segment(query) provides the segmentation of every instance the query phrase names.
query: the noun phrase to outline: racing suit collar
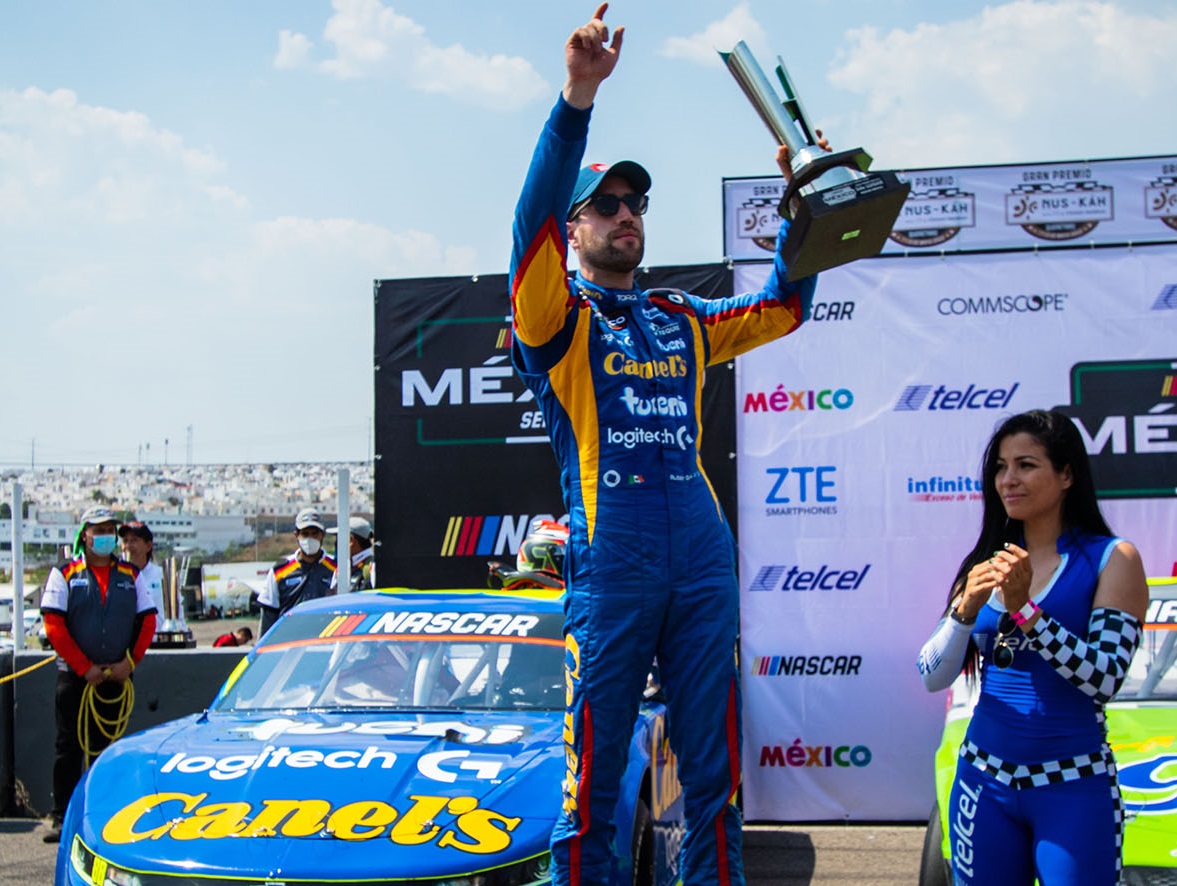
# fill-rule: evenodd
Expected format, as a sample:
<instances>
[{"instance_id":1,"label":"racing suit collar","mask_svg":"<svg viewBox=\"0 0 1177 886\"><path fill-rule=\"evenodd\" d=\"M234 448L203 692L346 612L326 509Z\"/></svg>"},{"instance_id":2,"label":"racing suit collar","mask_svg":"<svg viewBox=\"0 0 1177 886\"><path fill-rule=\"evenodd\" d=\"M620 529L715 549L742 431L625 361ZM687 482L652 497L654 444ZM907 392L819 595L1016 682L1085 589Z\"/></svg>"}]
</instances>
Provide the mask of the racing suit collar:
<instances>
[{"instance_id":1,"label":"racing suit collar","mask_svg":"<svg viewBox=\"0 0 1177 886\"><path fill-rule=\"evenodd\" d=\"M577 293L592 300L602 310L610 311L620 307L630 306L638 302L642 297L642 290L638 288L624 289L616 289L599 286L585 279L578 270L574 282Z\"/></svg>"}]
</instances>

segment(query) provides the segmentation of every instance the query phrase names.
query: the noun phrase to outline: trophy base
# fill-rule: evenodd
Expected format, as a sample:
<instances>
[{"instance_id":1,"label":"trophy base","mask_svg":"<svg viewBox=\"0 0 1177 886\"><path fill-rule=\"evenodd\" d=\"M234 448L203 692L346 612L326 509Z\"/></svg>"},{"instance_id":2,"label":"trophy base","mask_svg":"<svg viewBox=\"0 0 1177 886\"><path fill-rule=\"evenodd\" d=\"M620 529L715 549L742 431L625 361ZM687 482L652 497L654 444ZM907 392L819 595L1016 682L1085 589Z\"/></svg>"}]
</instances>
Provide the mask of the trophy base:
<instances>
[{"instance_id":1,"label":"trophy base","mask_svg":"<svg viewBox=\"0 0 1177 886\"><path fill-rule=\"evenodd\" d=\"M805 195L796 195L792 202L794 209L790 228L782 248L782 255L788 267L787 280L793 281L858 259L877 255L883 248L910 190L910 184L899 180L893 171L869 172L847 183ZM785 208L782 200L782 216Z\"/></svg>"}]
</instances>

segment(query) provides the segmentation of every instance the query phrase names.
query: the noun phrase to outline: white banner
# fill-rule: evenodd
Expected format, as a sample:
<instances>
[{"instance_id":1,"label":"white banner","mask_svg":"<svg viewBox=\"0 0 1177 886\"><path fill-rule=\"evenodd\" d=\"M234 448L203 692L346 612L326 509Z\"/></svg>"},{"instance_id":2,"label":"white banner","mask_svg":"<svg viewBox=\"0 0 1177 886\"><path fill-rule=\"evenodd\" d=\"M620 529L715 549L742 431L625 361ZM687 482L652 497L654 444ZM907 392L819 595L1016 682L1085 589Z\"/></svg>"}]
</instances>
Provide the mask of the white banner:
<instances>
[{"instance_id":1,"label":"white banner","mask_svg":"<svg viewBox=\"0 0 1177 886\"><path fill-rule=\"evenodd\" d=\"M1170 575L1177 555L1177 245L965 255L862 261L821 275L811 321L794 335L745 355L737 362L739 525L745 739L744 807L747 820L924 820L933 804L932 756L943 724L945 696L926 693L915 668L915 655L937 621L958 563L975 541L980 521L979 479L982 448L1001 419L1032 408L1062 408L1087 434L1107 519L1115 531L1138 544L1150 575ZM758 290L767 274L767 263L737 264L735 291Z\"/></svg>"},{"instance_id":2,"label":"white banner","mask_svg":"<svg viewBox=\"0 0 1177 886\"><path fill-rule=\"evenodd\" d=\"M897 174L913 186L883 250L883 255L1010 249L1036 249L1113 244L1177 241L1177 156L1155 157L1016 165L905 170ZM761 260L771 256L779 220L776 209L783 192L783 179L771 177L724 179L724 255L736 260Z\"/></svg>"}]
</instances>

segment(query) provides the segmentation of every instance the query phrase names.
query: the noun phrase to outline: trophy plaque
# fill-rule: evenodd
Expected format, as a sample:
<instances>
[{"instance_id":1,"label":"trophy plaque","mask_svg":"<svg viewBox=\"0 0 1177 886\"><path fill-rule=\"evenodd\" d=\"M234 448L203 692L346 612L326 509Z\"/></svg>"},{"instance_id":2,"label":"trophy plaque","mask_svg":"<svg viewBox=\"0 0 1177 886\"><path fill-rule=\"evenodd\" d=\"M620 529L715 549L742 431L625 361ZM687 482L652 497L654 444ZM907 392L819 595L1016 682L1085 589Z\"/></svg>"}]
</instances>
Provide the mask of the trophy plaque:
<instances>
[{"instance_id":1,"label":"trophy plaque","mask_svg":"<svg viewBox=\"0 0 1177 886\"><path fill-rule=\"evenodd\" d=\"M900 181L893 171L868 171L872 158L862 147L830 154L821 149L780 56L776 72L786 96L782 102L746 44L742 40L729 52L720 52L723 61L779 144L788 145L792 175L778 207L779 214L792 222L781 251L788 266L788 280L794 280L862 258L880 253L910 191L910 183Z\"/></svg>"}]
</instances>

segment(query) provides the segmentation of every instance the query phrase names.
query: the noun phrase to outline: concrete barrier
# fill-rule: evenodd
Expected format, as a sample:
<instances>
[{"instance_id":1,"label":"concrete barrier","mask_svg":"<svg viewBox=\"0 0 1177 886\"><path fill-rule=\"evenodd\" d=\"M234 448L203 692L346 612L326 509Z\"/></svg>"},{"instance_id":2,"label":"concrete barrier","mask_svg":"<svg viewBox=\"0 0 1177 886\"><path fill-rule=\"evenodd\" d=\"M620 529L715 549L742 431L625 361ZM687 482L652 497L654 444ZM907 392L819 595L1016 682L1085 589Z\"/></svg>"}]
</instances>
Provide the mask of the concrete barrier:
<instances>
[{"instance_id":1,"label":"concrete barrier","mask_svg":"<svg viewBox=\"0 0 1177 886\"><path fill-rule=\"evenodd\" d=\"M248 650L232 648L150 650L134 673L135 702L127 732L129 734L205 709L224 681ZM17 801L29 814L46 815L52 806L52 771L56 730L54 707L56 666L50 663L13 681L13 709L0 709L0 729L13 736ZM17 652L12 674L35 664L53 653Z\"/></svg>"}]
</instances>

